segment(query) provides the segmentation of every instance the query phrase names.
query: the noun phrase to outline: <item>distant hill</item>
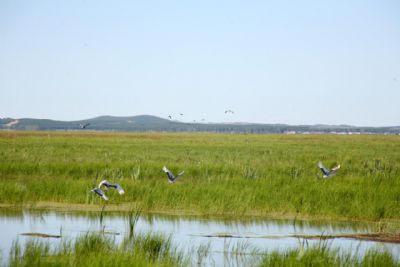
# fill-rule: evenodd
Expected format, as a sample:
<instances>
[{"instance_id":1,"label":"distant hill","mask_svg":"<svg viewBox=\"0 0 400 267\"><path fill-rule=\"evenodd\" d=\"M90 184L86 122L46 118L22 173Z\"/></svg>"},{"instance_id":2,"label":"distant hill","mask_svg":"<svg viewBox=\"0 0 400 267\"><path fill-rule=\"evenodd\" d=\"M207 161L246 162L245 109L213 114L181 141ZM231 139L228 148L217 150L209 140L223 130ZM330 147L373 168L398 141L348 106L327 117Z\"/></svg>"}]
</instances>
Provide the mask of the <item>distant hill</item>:
<instances>
[{"instance_id":1,"label":"distant hill","mask_svg":"<svg viewBox=\"0 0 400 267\"><path fill-rule=\"evenodd\" d=\"M361 127L346 125L297 125L275 124L237 123L186 123L177 121L173 121L155 116L147 115L140 115L138 116L121 117L111 116L102 116L86 120L74 121L63 121L44 119L20 118L22 119L6 118L0 119L0 130L43 130L72 131L76 130L115 131L139 131L144 132L148 131L167 132L221 132L244 133L284 133L288 134L301 133L305 134L310 133L358 134L366 134L370 133L377 134L400 134L400 126L394 127ZM90 124L85 128L81 126L86 124Z\"/></svg>"}]
</instances>

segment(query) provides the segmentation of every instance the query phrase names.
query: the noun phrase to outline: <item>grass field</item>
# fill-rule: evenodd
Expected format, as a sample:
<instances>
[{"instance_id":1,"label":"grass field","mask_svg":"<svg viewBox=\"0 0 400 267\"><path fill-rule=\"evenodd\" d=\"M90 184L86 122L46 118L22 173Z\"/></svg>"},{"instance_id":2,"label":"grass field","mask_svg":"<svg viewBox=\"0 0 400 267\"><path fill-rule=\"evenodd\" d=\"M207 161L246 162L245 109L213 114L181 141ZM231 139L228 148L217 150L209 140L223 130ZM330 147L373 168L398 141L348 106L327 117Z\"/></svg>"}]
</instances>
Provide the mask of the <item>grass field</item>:
<instances>
[{"instance_id":1,"label":"grass field","mask_svg":"<svg viewBox=\"0 0 400 267\"><path fill-rule=\"evenodd\" d=\"M400 220L400 136L285 135L243 135L239 134L181 133L174 134L160 133L101 133L14 132L0 132L0 203L8 205L40 202L77 203L99 206L104 201L89 191L103 179L119 183L124 187L126 194L121 196L112 190L107 193L110 198L109 204L132 205L140 206L144 211L157 211L181 214L188 213L229 216L281 216L371 220ZM331 179L323 180L316 164L321 160L328 168L341 163L342 169ZM175 184L168 184L166 175L161 170L164 165L174 172L185 170L185 175Z\"/></svg>"}]
</instances>

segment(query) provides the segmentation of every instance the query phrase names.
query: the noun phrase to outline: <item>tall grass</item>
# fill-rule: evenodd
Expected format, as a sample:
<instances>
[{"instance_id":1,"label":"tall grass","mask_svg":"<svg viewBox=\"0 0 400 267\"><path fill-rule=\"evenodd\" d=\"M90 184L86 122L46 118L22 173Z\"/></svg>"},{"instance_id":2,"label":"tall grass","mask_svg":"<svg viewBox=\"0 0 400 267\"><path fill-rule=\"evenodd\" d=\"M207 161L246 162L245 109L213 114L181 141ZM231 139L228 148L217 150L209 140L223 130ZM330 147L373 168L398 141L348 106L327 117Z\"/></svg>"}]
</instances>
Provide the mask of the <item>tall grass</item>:
<instances>
[{"instance_id":1,"label":"tall grass","mask_svg":"<svg viewBox=\"0 0 400 267\"><path fill-rule=\"evenodd\" d=\"M65 240L51 250L50 243L43 241L31 240L27 242L22 246L16 241L11 248L8 266L12 267L23 266L109 266L182 266L186 264L181 253L171 246L171 240L160 235L148 234L137 235L135 238L127 238L119 245L112 239L100 234L87 233L73 241L69 240Z\"/></svg>"},{"instance_id":2,"label":"tall grass","mask_svg":"<svg viewBox=\"0 0 400 267\"><path fill-rule=\"evenodd\" d=\"M361 267L400 266L400 262L394 258L390 252L386 251L381 251L374 249L367 251L365 255L361 257L357 255L354 255L349 252L341 252L337 249L333 249L326 243L323 242L312 247L290 249L283 252L275 251L266 253L259 266L260 267L266 266L271 267L291 266L306 267L312 266L319 267L340 267L344 266L353 267Z\"/></svg>"},{"instance_id":3,"label":"tall grass","mask_svg":"<svg viewBox=\"0 0 400 267\"><path fill-rule=\"evenodd\" d=\"M246 215L281 215L378 220L387 219L400 219L400 138L396 136L262 135L187 134L183 133L174 134L152 133L140 134L82 133L0 132L0 203L54 202L67 203L85 203L91 205L102 205L104 201L89 191L102 179L120 183L127 193L121 196L113 190L106 192L110 199L109 204L138 204L146 211L159 211L237 216ZM321 160L328 168L341 163L342 168L337 175L324 181L316 164ZM161 169L165 165L174 172L185 170L185 174L176 184L170 185Z\"/></svg>"},{"instance_id":4,"label":"tall grass","mask_svg":"<svg viewBox=\"0 0 400 267\"><path fill-rule=\"evenodd\" d=\"M331 247L325 241L311 247L301 247L280 251L263 252L250 249L247 244L236 246L227 246L222 255L217 253L213 255L210 246L206 244L188 252L190 254L184 254L171 245L171 240L162 236L152 234L138 235L133 238L127 238L118 244L112 239L100 234L87 233L73 241L65 240L53 248L47 241L30 240L21 246L17 240L11 248L9 260L6 266L14 267L27 266L111 266L195 266L206 266L214 261L213 256L223 257L224 265L233 266L270 266L274 267L289 266L316 266L326 267L337 266L361 267L400 266L400 262L392 256L391 252L373 249L367 251L365 255L361 256L356 253L345 252Z\"/></svg>"}]
</instances>

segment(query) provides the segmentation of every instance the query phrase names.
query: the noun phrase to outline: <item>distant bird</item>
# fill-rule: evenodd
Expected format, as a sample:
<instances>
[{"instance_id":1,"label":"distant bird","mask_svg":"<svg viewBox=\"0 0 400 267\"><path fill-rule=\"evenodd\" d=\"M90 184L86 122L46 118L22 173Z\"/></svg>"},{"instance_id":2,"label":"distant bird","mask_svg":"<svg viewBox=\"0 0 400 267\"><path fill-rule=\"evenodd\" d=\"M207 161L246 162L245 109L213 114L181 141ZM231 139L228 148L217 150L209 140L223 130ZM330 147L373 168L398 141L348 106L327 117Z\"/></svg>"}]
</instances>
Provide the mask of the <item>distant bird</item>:
<instances>
[{"instance_id":1,"label":"distant bird","mask_svg":"<svg viewBox=\"0 0 400 267\"><path fill-rule=\"evenodd\" d=\"M331 169L333 170L329 171L327 168L326 169L320 161L318 164L318 166L323 173L323 178L328 178L334 175L335 175L336 172L340 169L340 165L337 166Z\"/></svg>"},{"instance_id":2,"label":"distant bird","mask_svg":"<svg viewBox=\"0 0 400 267\"><path fill-rule=\"evenodd\" d=\"M87 124L81 124L79 125L81 129L84 129L90 125L90 123L85 123Z\"/></svg>"},{"instance_id":3,"label":"distant bird","mask_svg":"<svg viewBox=\"0 0 400 267\"><path fill-rule=\"evenodd\" d=\"M103 191L99 188L95 188L90 191L93 192L101 197L105 200L106 200L107 202L108 198Z\"/></svg>"},{"instance_id":4,"label":"distant bird","mask_svg":"<svg viewBox=\"0 0 400 267\"><path fill-rule=\"evenodd\" d=\"M181 113L180 112L180 116L183 116L185 114Z\"/></svg>"},{"instance_id":5,"label":"distant bird","mask_svg":"<svg viewBox=\"0 0 400 267\"><path fill-rule=\"evenodd\" d=\"M170 115L167 116L169 117L167 118L172 119L172 116Z\"/></svg>"},{"instance_id":6,"label":"distant bird","mask_svg":"<svg viewBox=\"0 0 400 267\"><path fill-rule=\"evenodd\" d=\"M234 114L234 111L230 109L226 110L225 109L225 114L232 113L230 114Z\"/></svg>"},{"instance_id":7,"label":"distant bird","mask_svg":"<svg viewBox=\"0 0 400 267\"><path fill-rule=\"evenodd\" d=\"M180 172L177 176L175 176L164 166L162 169L167 175L170 183L175 183L176 180L184 174L184 171Z\"/></svg>"},{"instance_id":8,"label":"distant bird","mask_svg":"<svg viewBox=\"0 0 400 267\"><path fill-rule=\"evenodd\" d=\"M125 193L122 187L118 184L111 184L106 180L104 180L100 182L99 186L100 190L102 186L106 187L107 191L109 188L113 188L117 190L120 195L124 194Z\"/></svg>"}]
</instances>

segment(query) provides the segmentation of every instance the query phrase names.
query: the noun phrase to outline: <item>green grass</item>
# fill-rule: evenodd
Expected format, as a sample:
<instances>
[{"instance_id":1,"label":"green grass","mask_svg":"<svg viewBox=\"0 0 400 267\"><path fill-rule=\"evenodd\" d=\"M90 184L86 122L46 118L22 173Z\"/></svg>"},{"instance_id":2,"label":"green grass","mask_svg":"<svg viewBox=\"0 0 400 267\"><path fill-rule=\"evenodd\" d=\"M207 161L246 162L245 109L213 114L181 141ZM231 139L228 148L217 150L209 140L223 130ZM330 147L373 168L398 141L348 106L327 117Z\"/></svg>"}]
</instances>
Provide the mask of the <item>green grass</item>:
<instances>
[{"instance_id":1,"label":"green grass","mask_svg":"<svg viewBox=\"0 0 400 267\"><path fill-rule=\"evenodd\" d=\"M326 243L321 243L318 245L307 248L299 248L291 249L285 252L270 252L265 255L259 267L279 267L283 266L298 267L340 267L344 266L353 267L361 267L400 266L400 263L387 251L380 251L372 249L366 252L366 254L362 257L348 253L340 253L339 250L330 248Z\"/></svg>"},{"instance_id":2,"label":"green grass","mask_svg":"<svg viewBox=\"0 0 400 267\"><path fill-rule=\"evenodd\" d=\"M153 234L137 235L133 238L126 238L121 244L117 244L113 239L104 236L100 234L87 233L73 241L64 241L54 248L47 242L34 239L27 241L22 247L17 241L13 245L10 252L9 262L6 265L11 267L34 266L117 266L181 266L186 265L182 255L176 249L171 246L171 240L162 236Z\"/></svg>"},{"instance_id":3,"label":"green grass","mask_svg":"<svg viewBox=\"0 0 400 267\"><path fill-rule=\"evenodd\" d=\"M9 204L39 202L81 203L92 205L102 204L103 200L88 191L103 179L120 183L127 193L121 196L113 191L107 193L110 198L109 204L137 204L145 211L160 211L176 213L189 213L237 216L247 215L270 216L297 216L376 220L389 219L400 220L400 136L283 135L201 134L134 133L130 134L117 133L0 132L0 203ZM337 175L328 180L319 179L321 175L316 163L321 160L328 168L341 163L342 168ZM174 173L185 169L185 175L175 184L170 185L161 169L165 165Z\"/></svg>"},{"instance_id":4,"label":"green grass","mask_svg":"<svg viewBox=\"0 0 400 267\"><path fill-rule=\"evenodd\" d=\"M171 245L171 240L162 236L152 234L138 235L124 239L120 245L112 239L100 234L87 233L74 240L65 240L56 246L51 246L48 242L35 239L29 240L22 247L18 242L14 242L6 266L14 267L57 266L121 266L190 266L190 257L195 257L196 261L192 261L192 265L204 266L205 260L210 254L210 246L204 245L185 254L179 251ZM338 266L361 267L400 266L399 261L394 258L390 252L371 249L363 256L346 252L341 252L337 249L331 248L326 242L322 242L317 245L305 248L301 247L281 252L276 251L262 252L256 250L252 252L243 254L247 246L226 248L224 255L220 255L235 266L247 263L251 266L270 266L274 267L289 266L297 267Z\"/></svg>"}]
</instances>

